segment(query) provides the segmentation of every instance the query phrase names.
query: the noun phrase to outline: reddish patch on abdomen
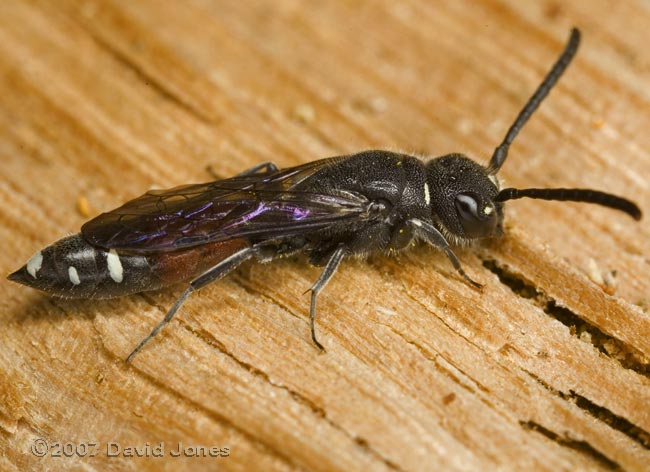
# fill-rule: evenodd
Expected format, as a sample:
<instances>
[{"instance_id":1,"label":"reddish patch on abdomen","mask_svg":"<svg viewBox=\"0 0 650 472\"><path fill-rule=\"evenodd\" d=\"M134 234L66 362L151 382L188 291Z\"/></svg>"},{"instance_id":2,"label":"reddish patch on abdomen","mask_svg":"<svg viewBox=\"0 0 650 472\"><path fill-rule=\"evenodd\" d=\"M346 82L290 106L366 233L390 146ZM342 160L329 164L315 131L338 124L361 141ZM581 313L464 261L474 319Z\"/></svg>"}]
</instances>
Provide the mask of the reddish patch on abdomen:
<instances>
[{"instance_id":1,"label":"reddish patch on abdomen","mask_svg":"<svg viewBox=\"0 0 650 472\"><path fill-rule=\"evenodd\" d=\"M147 256L147 260L152 269L152 274L158 277L164 285L172 284L194 278L198 276L236 252L249 246L248 242L243 239L234 239L232 240L222 241L194 246L190 248Z\"/></svg>"}]
</instances>

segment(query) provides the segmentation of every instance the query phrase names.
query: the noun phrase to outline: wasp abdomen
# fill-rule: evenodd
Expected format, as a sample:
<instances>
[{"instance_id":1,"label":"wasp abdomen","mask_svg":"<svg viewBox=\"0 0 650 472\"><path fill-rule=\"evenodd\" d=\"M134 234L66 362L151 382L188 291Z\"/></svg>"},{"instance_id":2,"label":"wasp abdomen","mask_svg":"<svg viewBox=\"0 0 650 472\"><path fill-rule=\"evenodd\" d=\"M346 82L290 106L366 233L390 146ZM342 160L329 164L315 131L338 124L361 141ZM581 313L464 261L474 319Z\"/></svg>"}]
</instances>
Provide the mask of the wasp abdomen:
<instances>
[{"instance_id":1,"label":"wasp abdomen","mask_svg":"<svg viewBox=\"0 0 650 472\"><path fill-rule=\"evenodd\" d=\"M95 247L86 242L79 233L62 239L35 254L24 266L9 276L9 279L61 297L72 298L109 298L157 288L163 285L152 274L150 264L144 256L119 254L116 250L106 250Z\"/></svg>"}]
</instances>

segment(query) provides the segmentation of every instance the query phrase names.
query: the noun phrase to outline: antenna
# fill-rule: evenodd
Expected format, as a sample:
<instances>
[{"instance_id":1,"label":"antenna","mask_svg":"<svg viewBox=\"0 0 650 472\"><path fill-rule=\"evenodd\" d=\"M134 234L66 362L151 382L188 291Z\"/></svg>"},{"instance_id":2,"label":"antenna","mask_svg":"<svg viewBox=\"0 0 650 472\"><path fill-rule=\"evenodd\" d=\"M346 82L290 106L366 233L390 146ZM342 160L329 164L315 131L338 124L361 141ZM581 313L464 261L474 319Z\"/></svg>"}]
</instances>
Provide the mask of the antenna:
<instances>
[{"instance_id":1,"label":"antenna","mask_svg":"<svg viewBox=\"0 0 650 472\"><path fill-rule=\"evenodd\" d=\"M615 195L595 190L587 189L568 189L564 188L548 189L536 189L538 188L524 189L507 188L500 191L494 200L501 202L508 200L517 199L526 197L536 199L563 201L584 202L592 203L618 210L625 212L636 220L640 220L642 216L642 212L636 204L629 200Z\"/></svg>"},{"instance_id":2,"label":"antenna","mask_svg":"<svg viewBox=\"0 0 650 472\"><path fill-rule=\"evenodd\" d=\"M562 75L570 63L577 51L580 41L580 31L576 28L572 28L569 40L564 50L535 92L521 111L508 131L502 143L494 151L487 169L489 174L496 174L506 159L508 152L510 146L522 128L539 106Z\"/></svg>"}]
</instances>

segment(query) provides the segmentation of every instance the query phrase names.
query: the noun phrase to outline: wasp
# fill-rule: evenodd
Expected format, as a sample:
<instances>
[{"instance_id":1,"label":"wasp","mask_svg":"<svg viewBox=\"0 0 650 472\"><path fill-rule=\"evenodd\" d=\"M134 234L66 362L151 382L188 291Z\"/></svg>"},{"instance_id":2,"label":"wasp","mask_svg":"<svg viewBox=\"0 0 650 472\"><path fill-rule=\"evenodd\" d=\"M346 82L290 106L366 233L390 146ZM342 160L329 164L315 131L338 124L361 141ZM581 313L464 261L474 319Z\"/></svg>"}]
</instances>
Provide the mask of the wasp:
<instances>
[{"instance_id":1,"label":"wasp","mask_svg":"<svg viewBox=\"0 0 650 472\"><path fill-rule=\"evenodd\" d=\"M379 251L388 252L403 250L419 239L444 252L459 275L472 286L481 287L465 273L451 246L503 235L504 201L523 198L594 203L627 213L638 221L643 213L631 200L596 190L565 188L541 189L502 188L497 175L507 157L510 145L567 68L579 47L580 31L574 28L563 52L514 121L486 167L459 153L450 154L424 161L416 156L382 150L371 150L354 154L327 158L282 170L268 161L231 178L149 192L85 223L79 233L62 239L35 254L23 267L10 275L8 279L60 297L102 299L159 289L182 281L190 283L157 326L136 346L127 359L127 363L170 321L193 292L221 278L248 259L266 261L301 252L307 254L311 263L325 268L312 286L309 318L312 342L323 350L315 332L316 300L345 257Z\"/></svg>"}]
</instances>

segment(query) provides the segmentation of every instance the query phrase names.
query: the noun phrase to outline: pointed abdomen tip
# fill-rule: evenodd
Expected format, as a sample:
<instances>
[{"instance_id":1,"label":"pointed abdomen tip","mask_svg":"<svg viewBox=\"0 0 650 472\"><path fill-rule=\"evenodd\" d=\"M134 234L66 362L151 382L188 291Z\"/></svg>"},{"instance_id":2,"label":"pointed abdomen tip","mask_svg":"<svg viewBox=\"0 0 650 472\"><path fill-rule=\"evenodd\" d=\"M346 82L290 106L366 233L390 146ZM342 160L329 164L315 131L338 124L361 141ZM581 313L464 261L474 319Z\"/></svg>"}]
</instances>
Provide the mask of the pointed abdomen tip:
<instances>
[{"instance_id":1,"label":"pointed abdomen tip","mask_svg":"<svg viewBox=\"0 0 650 472\"><path fill-rule=\"evenodd\" d=\"M24 274L26 273L25 266L22 267L22 268L12 273L7 276L7 279L11 281L24 284L24 278L25 280Z\"/></svg>"}]
</instances>

